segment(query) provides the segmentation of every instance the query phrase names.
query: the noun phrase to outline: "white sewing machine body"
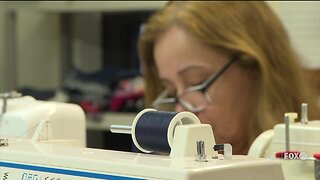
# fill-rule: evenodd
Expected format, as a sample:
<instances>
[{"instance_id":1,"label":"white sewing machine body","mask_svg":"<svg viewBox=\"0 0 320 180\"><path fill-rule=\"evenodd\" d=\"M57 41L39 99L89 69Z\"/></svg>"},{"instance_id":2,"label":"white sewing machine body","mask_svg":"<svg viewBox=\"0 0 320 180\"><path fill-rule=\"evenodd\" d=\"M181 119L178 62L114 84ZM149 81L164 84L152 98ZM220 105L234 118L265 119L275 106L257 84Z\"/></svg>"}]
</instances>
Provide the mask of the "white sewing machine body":
<instances>
[{"instance_id":1,"label":"white sewing machine body","mask_svg":"<svg viewBox=\"0 0 320 180\"><path fill-rule=\"evenodd\" d=\"M309 121L308 124L303 124L299 122L291 123L290 126L290 149L295 150L302 151L307 153L310 155L320 152L320 120L312 120L314 121ZM285 149L285 132L284 134L285 129L285 125L283 124L279 124L274 127L274 134L272 139L272 143L270 145L269 152L268 154L280 151Z\"/></svg>"},{"instance_id":2,"label":"white sewing machine body","mask_svg":"<svg viewBox=\"0 0 320 180\"><path fill-rule=\"evenodd\" d=\"M35 141L40 141L53 140L57 141L62 140L61 143L65 142L70 144L71 142L80 146L86 146L86 135L85 116L82 109L78 105L66 103L39 101L30 96L25 96L20 98L9 99L7 102L6 112L0 115L0 137L5 138L12 139L16 138L21 139L29 139ZM0 101L0 108L2 109L3 105L3 101Z\"/></svg>"},{"instance_id":3,"label":"white sewing machine body","mask_svg":"<svg viewBox=\"0 0 320 180\"><path fill-rule=\"evenodd\" d=\"M316 153L320 153L320 120L316 120L308 121L307 123L295 122L297 116L296 113L289 123L290 127L288 131L290 138L289 145L290 151L298 152L300 153L286 153L287 156L281 159L282 168L286 179L295 180L311 180L315 179L315 175L316 173L320 174L320 172L315 172L315 160L312 156ZM278 152L284 152L286 149L286 140L285 133L286 129L285 124L278 124L271 130L265 131L264 133L260 134L258 138L254 141L249 151L248 156L252 157L256 157L269 158L276 159L275 154Z\"/></svg>"},{"instance_id":4,"label":"white sewing machine body","mask_svg":"<svg viewBox=\"0 0 320 180\"><path fill-rule=\"evenodd\" d=\"M9 172L9 179L20 179L28 176L42 178L48 177L58 179L131 179L190 179L198 180L201 179L234 179L240 177L243 179L260 179L264 180L271 179L282 179L282 174L279 162L265 159L249 158L245 156L233 156L233 160L213 159L208 159L208 162L195 162L195 157L179 158L171 158L167 156L154 155L128 152L121 152L105 150L74 147L43 143L34 143L26 141L12 143L7 147L1 149L1 160L0 164L3 172Z\"/></svg>"},{"instance_id":5,"label":"white sewing machine body","mask_svg":"<svg viewBox=\"0 0 320 180\"><path fill-rule=\"evenodd\" d=\"M260 158L252 158L247 156L233 155L231 159L226 159L226 155L218 155L211 149L214 142L212 130L209 125L201 124L186 124L174 125L174 135L172 143L170 156L116 151L88 148L84 147L85 142L84 113L77 105L70 105L66 103L58 103L37 101L29 99L27 100L23 97L9 100L7 110L0 118L0 122L1 138L8 138L8 144L0 146L0 176L10 180L22 179L22 180L55 179L67 180L90 179L185 179L191 180L206 179L238 179L267 180L271 179L278 180L282 180L283 176L280 161ZM200 139L204 141L206 145L205 150L208 158L203 162L196 161L197 149L195 142ZM34 131L29 130L36 125L39 125ZM29 133L28 135L20 136L24 131ZM74 142L83 142L78 144ZM18 104L19 100L22 104ZM15 103L9 101L15 101Z\"/></svg>"}]
</instances>

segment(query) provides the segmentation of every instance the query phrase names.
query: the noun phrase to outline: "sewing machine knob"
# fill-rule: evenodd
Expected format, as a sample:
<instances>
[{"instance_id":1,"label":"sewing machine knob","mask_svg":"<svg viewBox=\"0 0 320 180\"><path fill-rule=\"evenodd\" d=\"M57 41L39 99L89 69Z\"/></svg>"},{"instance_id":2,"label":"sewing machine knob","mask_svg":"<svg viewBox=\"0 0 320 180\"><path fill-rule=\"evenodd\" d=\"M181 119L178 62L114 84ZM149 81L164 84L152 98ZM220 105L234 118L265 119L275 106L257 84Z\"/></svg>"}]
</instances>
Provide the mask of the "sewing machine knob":
<instances>
[{"instance_id":1,"label":"sewing machine knob","mask_svg":"<svg viewBox=\"0 0 320 180\"><path fill-rule=\"evenodd\" d=\"M205 155L205 150L204 141L198 141L196 142L197 148L197 152L196 159L194 159L198 162L207 162L206 153Z\"/></svg>"},{"instance_id":2,"label":"sewing machine knob","mask_svg":"<svg viewBox=\"0 0 320 180\"><path fill-rule=\"evenodd\" d=\"M9 139L5 139L1 138L0 141L0 147L4 146L8 146L9 145L8 140Z\"/></svg>"},{"instance_id":3,"label":"sewing machine knob","mask_svg":"<svg viewBox=\"0 0 320 180\"><path fill-rule=\"evenodd\" d=\"M301 123L306 124L308 124L308 107L307 103L302 103L301 108Z\"/></svg>"}]
</instances>

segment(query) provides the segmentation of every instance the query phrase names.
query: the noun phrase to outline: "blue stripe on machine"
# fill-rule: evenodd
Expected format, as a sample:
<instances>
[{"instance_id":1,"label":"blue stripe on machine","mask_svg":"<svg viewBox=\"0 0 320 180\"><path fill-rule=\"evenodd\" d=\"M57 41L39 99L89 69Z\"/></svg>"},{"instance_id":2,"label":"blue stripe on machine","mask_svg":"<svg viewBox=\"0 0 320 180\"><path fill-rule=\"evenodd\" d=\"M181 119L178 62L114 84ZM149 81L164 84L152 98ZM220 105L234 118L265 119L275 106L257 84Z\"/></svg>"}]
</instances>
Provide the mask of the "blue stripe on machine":
<instances>
[{"instance_id":1,"label":"blue stripe on machine","mask_svg":"<svg viewBox=\"0 0 320 180\"><path fill-rule=\"evenodd\" d=\"M133 178L129 177L112 175L104 174L90 172L71 170L55 168L45 167L30 165L21 164L5 162L0 162L0 167L5 167L19 169L31 170L36 171L52 173L68 175L75 176L93 178L99 179L118 180L143 180L139 178Z\"/></svg>"}]
</instances>

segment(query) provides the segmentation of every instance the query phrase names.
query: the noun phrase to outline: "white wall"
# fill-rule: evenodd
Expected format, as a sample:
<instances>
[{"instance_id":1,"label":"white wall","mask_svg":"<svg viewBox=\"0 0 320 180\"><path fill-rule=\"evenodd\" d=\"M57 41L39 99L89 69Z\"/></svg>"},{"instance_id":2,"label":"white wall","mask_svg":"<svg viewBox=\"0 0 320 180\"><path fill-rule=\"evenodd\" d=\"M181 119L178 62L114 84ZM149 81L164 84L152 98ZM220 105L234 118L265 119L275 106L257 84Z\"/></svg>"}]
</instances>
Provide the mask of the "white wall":
<instances>
[{"instance_id":1,"label":"white wall","mask_svg":"<svg viewBox=\"0 0 320 180\"><path fill-rule=\"evenodd\" d=\"M71 25L73 40L72 45L72 62L75 67L83 72L88 72L86 73L95 72L101 70L103 64L102 59L102 18L101 13L77 13L72 15L72 27Z\"/></svg>"},{"instance_id":2,"label":"white wall","mask_svg":"<svg viewBox=\"0 0 320 180\"><path fill-rule=\"evenodd\" d=\"M0 2L0 40L1 38L0 45L0 93L6 91L5 87L5 83L6 81L4 80L5 76L4 69L5 69L4 56L4 40L3 42L4 36L4 21L3 6L3 2Z\"/></svg>"},{"instance_id":3,"label":"white wall","mask_svg":"<svg viewBox=\"0 0 320 180\"><path fill-rule=\"evenodd\" d=\"M60 83L61 58L60 49L60 20L58 14L46 13L27 11L19 11L17 14L16 24L17 32L16 30L17 42L17 87L23 87L28 86L43 90L56 89Z\"/></svg>"},{"instance_id":4,"label":"white wall","mask_svg":"<svg viewBox=\"0 0 320 180\"><path fill-rule=\"evenodd\" d=\"M286 27L291 38L293 44L296 49L302 58L302 64L307 68L320 68L320 2L313 1L307 2L296 2L284 1L286 2L269 1L270 4L275 10L279 15L281 19Z\"/></svg>"}]
</instances>

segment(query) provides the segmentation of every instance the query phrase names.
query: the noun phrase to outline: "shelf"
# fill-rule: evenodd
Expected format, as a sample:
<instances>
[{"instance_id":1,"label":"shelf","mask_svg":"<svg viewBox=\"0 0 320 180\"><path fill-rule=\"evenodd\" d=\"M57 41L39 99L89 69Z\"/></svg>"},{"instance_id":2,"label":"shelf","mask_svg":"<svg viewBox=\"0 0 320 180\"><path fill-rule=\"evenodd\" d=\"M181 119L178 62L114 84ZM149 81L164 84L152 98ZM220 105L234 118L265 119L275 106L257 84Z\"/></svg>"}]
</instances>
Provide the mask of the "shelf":
<instances>
[{"instance_id":1,"label":"shelf","mask_svg":"<svg viewBox=\"0 0 320 180\"><path fill-rule=\"evenodd\" d=\"M146 10L153 10L158 9L166 4L166 1L61 1L57 2L45 1L26 1L28 2L22 1L16 2L5 2L5 8L7 11L28 10L46 12L58 13L67 12L104 12L123 11Z\"/></svg>"},{"instance_id":2,"label":"shelf","mask_svg":"<svg viewBox=\"0 0 320 180\"><path fill-rule=\"evenodd\" d=\"M43 90L50 90L60 86L68 71L68 66L73 58L82 57L76 61L78 62L89 56L92 62L90 68L94 69L100 65L101 48L97 45L101 42L101 29L98 23L99 19L98 15L110 12L150 11L159 9L167 3L166 1L53 1L5 1L0 3L0 88L0 92L5 92L25 86L32 87ZM74 13L72 17L78 17L82 16L94 20L87 24L95 26L88 26L82 23L80 27L76 27L69 13ZM73 33L72 28L76 31L82 33L80 37L76 36L70 37L68 33ZM70 47L81 49L81 51L70 51ZM30 72L34 72L32 76ZM87 56L84 56L85 52Z\"/></svg>"}]
</instances>

